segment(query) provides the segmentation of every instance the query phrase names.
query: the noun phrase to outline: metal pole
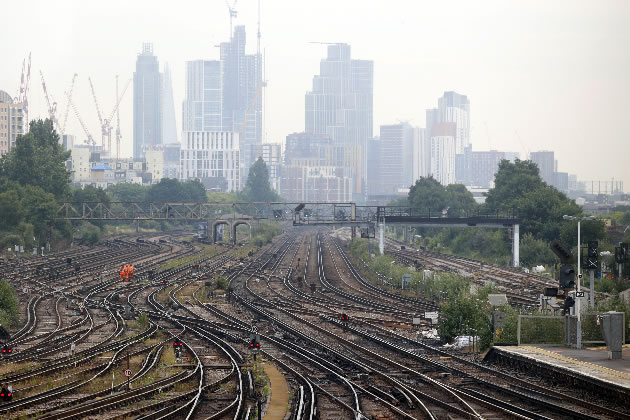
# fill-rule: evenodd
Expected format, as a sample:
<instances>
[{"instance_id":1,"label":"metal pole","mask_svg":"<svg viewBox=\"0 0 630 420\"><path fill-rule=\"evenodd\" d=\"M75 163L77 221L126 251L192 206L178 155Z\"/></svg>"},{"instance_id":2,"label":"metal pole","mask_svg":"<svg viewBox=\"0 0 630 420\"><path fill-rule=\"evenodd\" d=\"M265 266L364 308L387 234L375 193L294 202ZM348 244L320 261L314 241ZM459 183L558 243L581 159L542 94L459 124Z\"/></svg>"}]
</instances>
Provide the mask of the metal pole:
<instances>
[{"instance_id":1,"label":"metal pole","mask_svg":"<svg viewBox=\"0 0 630 420\"><path fill-rule=\"evenodd\" d=\"M129 392L130 388L130 378L131 377L127 376L127 389ZM127 370L129 370L129 353L127 349Z\"/></svg>"},{"instance_id":2,"label":"metal pole","mask_svg":"<svg viewBox=\"0 0 630 420\"><path fill-rule=\"evenodd\" d=\"M595 270L591 269L590 272L590 307L594 307L594 274Z\"/></svg>"},{"instance_id":3,"label":"metal pole","mask_svg":"<svg viewBox=\"0 0 630 420\"><path fill-rule=\"evenodd\" d=\"M576 348L580 349L582 345L582 341L581 310L580 306L581 300L580 298L576 298L577 323L576 340ZM580 221L578 218L578 243L577 254L578 278L577 291L581 291L581 260L580 262L581 254L581 249L580 226Z\"/></svg>"}]
</instances>

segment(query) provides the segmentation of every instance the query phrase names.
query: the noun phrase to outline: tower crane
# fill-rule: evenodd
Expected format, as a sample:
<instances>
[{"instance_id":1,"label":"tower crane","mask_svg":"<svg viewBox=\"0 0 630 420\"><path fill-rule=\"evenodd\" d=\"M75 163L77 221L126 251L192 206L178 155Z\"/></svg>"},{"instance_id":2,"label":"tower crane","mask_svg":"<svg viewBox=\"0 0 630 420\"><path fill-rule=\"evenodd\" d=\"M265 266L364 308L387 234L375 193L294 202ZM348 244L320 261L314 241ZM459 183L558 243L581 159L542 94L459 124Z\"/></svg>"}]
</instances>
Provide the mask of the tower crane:
<instances>
[{"instance_id":1,"label":"tower crane","mask_svg":"<svg viewBox=\"0 0 630 420\"><path fill-rule=\"evenodd\" d=\"M21 103L24 112L25 118L25 124L28 128L28 92L30 85L31 56L31 53L29 53L28 60L28 64L26 67L26 60L23 61L22 71L18 96L14 100L15 103Z\"/></svg>"},{"instance_id":2,"label":"tower crane","mask_svg":"<svg viewBox=\"0 0 630 420\"><path fill-rule=\"evenodd\" d=\"M77 73L74 73L71 83L71 85L69 90L67 94L67 99L65 111L64 116L63 124L60 131L60 136L64 136L62 135L65 134L65 130L67 123L67 121L69 114L70 103L75 83L76 79L78 75Z\"/></svg>"},{"instance_id":3,"label":"tower crane","mask_svg":"<svg viewBox=\"0 0 630 420\"><path fill-rule=\"evenodd\" d=\"M47 90L46 84L43 73L40 69L40 73L42 85L45 96L46 101L49 115L49 117L53 125L57 130L58 133L60 131L59 122L57 118L57 102L53 101L52 104Z\"/></svg>"},{"instance_id":4,"label":"tower crane","mask_svg":"<svg viewBox=\"0 0 630 420\"><path fill-rule=\"evenodd\" d=\"M72 101L70 94L67 92L65 92L66 95L70 104L71 105L76 117L84 131L87 137L88 143L91 145L96 145L96 143L92 136L89 132L80 115L75 105Z\"/></svg>"},{"instance_id":5,"label":"tower crane","mask_svg":"<svg viewBox=\"0 0 630 420\"><path fill-rule=\"evenodd\" d=\"M237 17L237 15L236 4L238 0L234 0L234 1L231 7L227 0L225 0L226 6L228 7L230 18L230 39L232 39L233 35L233 26L232 28L233 23L233 19Z\"/></svg>"},{"instance_id":6,"label":"tower crane","mask_svg":"<svg viewBox=\"0 0 630 420\"><path fill-rule=\"evenodd\" d=\"M90 83L91 92L95 105L100 124L101 130L101 134L102 138L101 141L101 145L104 152L106 146L105 142L105 138L107 135L107 128L103 121L102 115L100 109L92 82L90 77L88 77L89 85Z\"/></svg>"},{"instance_id":7,"label":"tower crane","mask_svg":"<svg viewBox=\"0 0 630 420\"><path fill-rule=\"evenodd\" d=\"M120 132L119 107L122 100L132 79L128 79L123 89L122 93L118 97L118 76L116 76L116 101L115 105L113 109L109 115L103 122L104 131L106 131L108 139L108 150L111 150L111 134L112 128L111 123L115 113L117 117L116 139L117 155L117 160L119 156L120 142L121 137Z\"/></svg>"}]
</instances>

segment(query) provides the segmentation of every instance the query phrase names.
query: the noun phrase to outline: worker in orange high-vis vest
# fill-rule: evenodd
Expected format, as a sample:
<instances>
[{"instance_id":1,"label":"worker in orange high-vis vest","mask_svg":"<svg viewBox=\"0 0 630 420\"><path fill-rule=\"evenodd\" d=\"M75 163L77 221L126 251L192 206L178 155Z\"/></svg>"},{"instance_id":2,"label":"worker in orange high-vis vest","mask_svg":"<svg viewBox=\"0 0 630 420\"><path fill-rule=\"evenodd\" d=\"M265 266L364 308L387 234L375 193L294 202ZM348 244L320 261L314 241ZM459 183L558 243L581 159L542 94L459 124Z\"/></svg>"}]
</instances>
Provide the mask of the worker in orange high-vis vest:
<instances>
[{"instance_id":1,"label":"worker in orange high-vis vest","mask_svg":"<svg viewBox=\"0 0 630 420\"><path fill-rule=\"evenodd\" d=\"M126 267L124 264L122 267L121 265L120 272L120 277L121 281L125 281L125 267Z\"/></svg>"}]
</instances>

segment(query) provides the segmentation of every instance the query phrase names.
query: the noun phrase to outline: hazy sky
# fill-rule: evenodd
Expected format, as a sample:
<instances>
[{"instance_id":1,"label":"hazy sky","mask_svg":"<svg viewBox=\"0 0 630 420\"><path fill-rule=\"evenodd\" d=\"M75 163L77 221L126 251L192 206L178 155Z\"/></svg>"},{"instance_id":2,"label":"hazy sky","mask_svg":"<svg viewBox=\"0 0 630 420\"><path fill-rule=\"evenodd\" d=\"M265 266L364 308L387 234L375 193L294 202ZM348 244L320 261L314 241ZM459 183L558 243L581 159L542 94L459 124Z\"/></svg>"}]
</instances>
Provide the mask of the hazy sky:
<instances>
[{"instance_id":1,"label":"hazy sky","mask_svg":"<svg viewBox=\"0 0 630 420\"><path fill-rule=\"evenodd\" d=\"M351 43L353 58L374 60L374 134L380 125L405 120L422 127L425 123L425 109L436 106L438 97L447 89L468 95L471 103L472 150L493 149L519 151L523 159L528 151L555 150L560 170L578 174L581 180L623 178L626 192L630 190L630 129L630 0L477 1L262 0L262 46L266 53L265 142L283 142L287 134L304 129L304 93L310 89L313 75L319 72L319 61L326 55L326 47L308 41ZM100 142L100 129L87 78L91 75L103 114L109 114L114 106L116 73L124 80L132 77L141 42L151 42L162 66L167 61L172 71L177 125L181 131L181 104L184 97L185 60L219 58L217 44L229 38L229 19L225 0L185 1L47 1L3 2L0 30L0 89L16 96L23 58L32 52L30 117L47 116L39 72L43 70L50 94L65 107L64 95L74 72L79 74L73 97L93 137ZM255 52L257 0L239 0L236 24L246 24L249 52ZM122 154L132 155L132 92L131 85L121 105ZM85 138L74 114L69 115L67 132Z\"/></svg>"}]
</instances>

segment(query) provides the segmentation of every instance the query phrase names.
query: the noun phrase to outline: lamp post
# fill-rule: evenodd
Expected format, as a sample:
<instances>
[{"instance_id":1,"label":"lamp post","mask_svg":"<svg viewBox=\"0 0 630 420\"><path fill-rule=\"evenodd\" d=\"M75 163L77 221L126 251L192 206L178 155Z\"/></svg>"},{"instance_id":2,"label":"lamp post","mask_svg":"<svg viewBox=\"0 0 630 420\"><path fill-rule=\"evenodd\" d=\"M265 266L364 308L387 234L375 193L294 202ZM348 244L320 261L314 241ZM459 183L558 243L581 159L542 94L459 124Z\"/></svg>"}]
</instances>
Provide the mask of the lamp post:
<instances>
[{"instance_id":1,"label":"lamp post","mask_svg":"<svg viewBox=\"0 0 630 420\"><path fill-rule=\"evenodd\" d=\"M572 221L577 221L577 231L578 235L577 252L577 272L578 274L577 291L581 291L581 280L582 276L581 269L581 247L580 226L582 221L594 220L596 218L593 216L588 216L578 217L574 216L564 215L562 219ZM581 308L581 302L580 298L576 298L575 306L577 315L576 348L580 349L582 347Z\"/></svg>"}]
</instances>

